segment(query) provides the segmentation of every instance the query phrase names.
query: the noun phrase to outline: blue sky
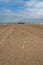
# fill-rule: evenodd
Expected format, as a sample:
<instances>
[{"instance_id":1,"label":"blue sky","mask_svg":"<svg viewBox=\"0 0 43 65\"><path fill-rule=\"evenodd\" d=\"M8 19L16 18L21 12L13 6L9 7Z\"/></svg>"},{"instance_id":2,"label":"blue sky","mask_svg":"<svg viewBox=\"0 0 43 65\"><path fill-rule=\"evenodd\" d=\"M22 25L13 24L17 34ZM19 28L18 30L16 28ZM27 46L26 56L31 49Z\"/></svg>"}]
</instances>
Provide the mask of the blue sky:
<instances>
[{"instance_id":1,"label":"blue sky","mask_svg":"<svg viewBox=\"0 0 43 65\"><path fill-rule=\"evenodd\" d=\"M43 0L0 0L0 22L16 22L20 21L31 22L43 22Z\"/></svg>"}]
</instances>

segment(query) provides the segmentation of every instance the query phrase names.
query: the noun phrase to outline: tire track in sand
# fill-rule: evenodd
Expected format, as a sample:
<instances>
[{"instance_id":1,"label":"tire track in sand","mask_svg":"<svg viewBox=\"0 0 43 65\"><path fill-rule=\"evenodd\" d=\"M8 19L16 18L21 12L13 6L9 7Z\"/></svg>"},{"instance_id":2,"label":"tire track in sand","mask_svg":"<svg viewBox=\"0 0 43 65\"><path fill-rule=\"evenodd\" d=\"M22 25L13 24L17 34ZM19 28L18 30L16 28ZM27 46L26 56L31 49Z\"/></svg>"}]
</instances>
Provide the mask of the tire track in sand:
<instances>
[{"instance_id":1,"label":"tire track in sand","mask_svg":"<svg viewBox=\"0 0 43 65\"><path fill-rule=\"evenodd\" d=\"M8 31L9 27L8 25L7 28L6 27L0 35L0 42L3 38L3 35L5 35L7 29Z\"/></svg>"},{"instance_id":2,"label":"tire track in sand","mask_svg":"<svg viewBox=\"0 0 43 65\"><path fill-rule=\"evenodd\" d=\"M2 33L3 34L6 30L7 28L8 30L9 26L5 26L7 27L1 30L3 31L0 31L0 37Z\"/></svg>"},{"instance_id":3,"label":"tire track in sand","mask_svg":"<svg viewBox=\"0 0 43 65\"><path fill-rule=\"evenodd\" d=\"M5 30L3 34L0 38L1 38L0 43L1 45L3 42L7 37L9 35L13 32L13 27L15 26L9 26L6 30L6 32Z\"/></svg>"}]
</instances>

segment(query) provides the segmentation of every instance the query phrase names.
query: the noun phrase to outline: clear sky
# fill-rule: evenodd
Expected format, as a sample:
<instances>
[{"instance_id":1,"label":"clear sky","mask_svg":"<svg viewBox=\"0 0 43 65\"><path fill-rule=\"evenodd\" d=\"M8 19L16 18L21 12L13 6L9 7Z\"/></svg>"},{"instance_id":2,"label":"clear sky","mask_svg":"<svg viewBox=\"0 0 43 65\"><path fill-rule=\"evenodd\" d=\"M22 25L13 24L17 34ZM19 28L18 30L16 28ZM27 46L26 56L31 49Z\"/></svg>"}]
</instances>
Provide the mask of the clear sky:
<instances>
[{"instance_id":1,"label":"clear sky","mask_svg":"<svg viewBox=\"0 0 43 65\"><path fill-rule=\"evenodd\" d=\"M0 0L0 22L16 22L20 21L31 22L43 22L43 0Z\"/></svg>"}]
</instances>

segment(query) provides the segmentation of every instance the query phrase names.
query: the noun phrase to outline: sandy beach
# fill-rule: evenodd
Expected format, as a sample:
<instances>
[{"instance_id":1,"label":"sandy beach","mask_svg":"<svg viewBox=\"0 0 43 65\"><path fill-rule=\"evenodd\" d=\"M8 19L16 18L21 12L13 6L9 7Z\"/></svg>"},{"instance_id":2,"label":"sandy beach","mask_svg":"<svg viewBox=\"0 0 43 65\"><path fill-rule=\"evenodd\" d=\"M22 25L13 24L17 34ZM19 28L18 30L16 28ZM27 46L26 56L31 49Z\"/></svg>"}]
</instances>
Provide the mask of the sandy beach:
<instances>
[{"instance_id":1,"label":"sandy beach","mask_svg":"<svg viewBox=\"0 0 43 65\"><path fill-rule=\"evenodd\" d=\"M4 25L0 25L0 65L43 65L43 25L39 24L8 24Z\"/></svg>"}]
</instances>

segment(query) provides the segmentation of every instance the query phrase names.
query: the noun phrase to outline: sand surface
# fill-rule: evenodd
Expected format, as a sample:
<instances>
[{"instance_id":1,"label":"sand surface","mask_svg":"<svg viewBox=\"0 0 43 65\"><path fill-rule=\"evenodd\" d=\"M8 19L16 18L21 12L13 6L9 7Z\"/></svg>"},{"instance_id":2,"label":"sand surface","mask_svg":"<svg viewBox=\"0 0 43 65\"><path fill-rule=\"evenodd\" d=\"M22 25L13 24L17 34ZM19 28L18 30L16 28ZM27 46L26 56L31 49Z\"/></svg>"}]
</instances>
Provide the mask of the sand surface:
<instances>
[{"instance_id":1,"label":"sand surface","mask_svg":"<svg viewBox=\"0 0 43 65\"><path fill-rule=\"evenodd\" d=\"M0 25L0 65L43 65L43 25L37 25L33 24L35 25L23 24L15 24L17 25L11 24L12 25L8 24L10 25Z\"/></svg>"}]
</instances>

